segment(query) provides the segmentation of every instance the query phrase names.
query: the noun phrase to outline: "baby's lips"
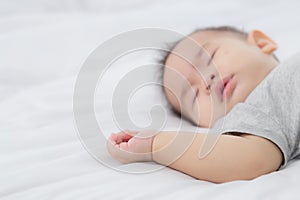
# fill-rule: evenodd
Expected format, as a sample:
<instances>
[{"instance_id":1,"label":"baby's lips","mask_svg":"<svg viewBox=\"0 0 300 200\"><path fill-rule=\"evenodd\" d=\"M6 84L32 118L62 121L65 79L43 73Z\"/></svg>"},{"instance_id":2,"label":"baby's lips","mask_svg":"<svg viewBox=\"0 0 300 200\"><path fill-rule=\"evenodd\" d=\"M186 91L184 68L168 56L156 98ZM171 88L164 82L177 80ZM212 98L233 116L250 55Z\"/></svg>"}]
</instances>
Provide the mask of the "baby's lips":
<instances>
[{"instance_id":1,"label":"baby's lips","mask_svg":"<svg viewBox=\"0 0 300 200\"><path fill-rule=\"evenodd\" d=\"M215 91L220 100L223 101L223 94L225 87L226 84L232 79L233 75L229 75L231 76L228 76L218 82L215 88Z\"/></svg>"}]
</instances>

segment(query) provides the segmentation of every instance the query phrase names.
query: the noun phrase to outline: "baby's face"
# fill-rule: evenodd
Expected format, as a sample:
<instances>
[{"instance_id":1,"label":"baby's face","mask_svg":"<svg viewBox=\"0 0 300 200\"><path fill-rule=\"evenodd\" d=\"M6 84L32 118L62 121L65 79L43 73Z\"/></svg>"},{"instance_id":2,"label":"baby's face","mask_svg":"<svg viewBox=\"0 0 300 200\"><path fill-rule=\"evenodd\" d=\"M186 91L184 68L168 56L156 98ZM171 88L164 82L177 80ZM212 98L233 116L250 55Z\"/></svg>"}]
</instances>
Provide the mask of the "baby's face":
<instances>
[{"instance_id":1,"label":"baby's face","mask_svg":"<svg viewBox=\"0 0 300 200\"><path fill-rule=\"evenodd\" d=\"M199 126L204 127L211 127L215 121L227 113L238 103L244 101L251 92L267 75L278 63L274 58L272 54L275 49L270 46L268 47L265 40L259 40L248 35L248 39L240 37L232 33L213 31L200 31L189 36L200 45L197 47L191 43L189 39L185 39L178 43L166 60L166 66L163 77L166 95L173 108L192 121Z\"/></svg>"}]
</instances>

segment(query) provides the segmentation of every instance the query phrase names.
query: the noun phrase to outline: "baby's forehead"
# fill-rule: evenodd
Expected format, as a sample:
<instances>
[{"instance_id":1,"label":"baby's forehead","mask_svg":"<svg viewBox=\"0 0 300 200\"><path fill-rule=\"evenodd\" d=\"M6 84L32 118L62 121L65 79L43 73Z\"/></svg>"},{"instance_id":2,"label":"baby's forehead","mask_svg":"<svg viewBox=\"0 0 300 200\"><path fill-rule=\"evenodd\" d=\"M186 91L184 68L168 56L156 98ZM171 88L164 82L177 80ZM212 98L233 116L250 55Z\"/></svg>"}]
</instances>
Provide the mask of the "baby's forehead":
<instances>
[{"instance_id":1,"label":"baby's forehead","mask_svg":"<svg viewBox=\"0 0 300 200\"><path fill-rule=\"evenodd\" d=\"M218 43L222 39L222 35L216 33L216 31L199 31L183 38L173 47L169 53L165 62L167 64L169 64L173 62L174 59L177 63L180 60L185 60L185 62L191 62L196 57L203 54L203 53L207 53L206 51L209 46L213 43Z\"/></svg>"},{"instance_id":2,"label":"baby's forehead","mask_svg":"<svg viewBox=\"0 0 300 200\"><path fill-rule=\"evenodd\" d=\"M189 69L198 68L201 66L205 65L210 58L210 55L208 51L211 48L212 44L211 42L207 42L201 45L198 44L194 42L189 42L191 43L186 43L186 45L181 45L174 49L173 51L169 53L169 55L166 60L165 65L165 73L168 77L170 71L174 70L178 72L184 76L187 77L186 73L189 73Z\"/></svg>"},{"instance_id":3,"label":"baby's forehead","mask_svg":"<svg viewBox=\"0 0 300 200\"><path fill-rule=\"evenodd\" d=\"M207 30L205 31L201 31L195 32L187 36L186 36L176 43L172 49L171 52L178 52L184 54L188 54L196 50L200 50L200 49L205 47L205 45L213 43L220 43L229 39L230 38L240 39L240 37L238 37L238 34L226 31Z\"/></svg>"}]
</instances>

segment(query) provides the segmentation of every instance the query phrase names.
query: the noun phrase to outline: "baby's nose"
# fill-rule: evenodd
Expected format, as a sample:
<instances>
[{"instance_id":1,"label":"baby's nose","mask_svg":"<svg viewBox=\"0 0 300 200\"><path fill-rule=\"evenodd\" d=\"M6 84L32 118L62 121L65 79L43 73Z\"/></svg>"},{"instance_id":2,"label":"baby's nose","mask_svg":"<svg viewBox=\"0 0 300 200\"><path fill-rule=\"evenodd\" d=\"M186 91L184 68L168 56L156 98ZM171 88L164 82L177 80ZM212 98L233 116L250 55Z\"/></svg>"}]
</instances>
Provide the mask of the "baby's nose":
<instances>
[{"instance_id":1,"label":"baby's nose","mask_svg":"<svg viewBox=\"0 0 300 200\"><path fill-rule=\"evenodd\" d=\"M215 75L213 74L212 74L208 77L208 81L206 82L211 82L215 79Z\"/></svg>"},{"instance_id":2,"label":"baby's nose","mask_svg":"<svg viewBox=\"0 0 300 200\"><path fill-rule=\"evenodd\" d=\"M213 83L216 76L214 75L216 74L211 74L207 76L204 81L205 81L203 85L204 85L205 88L204 89L208 91L210 91L210 89Z\"/></svg>"}]
</instances>

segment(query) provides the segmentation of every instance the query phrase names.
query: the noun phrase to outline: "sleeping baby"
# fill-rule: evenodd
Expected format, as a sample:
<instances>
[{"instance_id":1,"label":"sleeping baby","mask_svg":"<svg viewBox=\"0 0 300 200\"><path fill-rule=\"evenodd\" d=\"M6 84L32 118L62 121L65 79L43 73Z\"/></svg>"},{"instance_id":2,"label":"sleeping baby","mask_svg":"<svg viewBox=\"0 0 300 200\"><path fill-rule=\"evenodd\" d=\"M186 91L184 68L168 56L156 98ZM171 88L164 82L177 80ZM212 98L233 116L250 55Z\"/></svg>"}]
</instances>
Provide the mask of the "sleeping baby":
<instances>
[{"instance_id":1,"label":"sleeping baby","mask_svg":"<svg viewBox=\"0 0 300 200\"><path fill-rule=\"evenodd\" d=\"M163 60L163 78L164 92L170 105L175 112L199 127L210 128L210 132L216 132L219 136L212 148L205 156L199 158L199 150L206 138L206 133L198 133L171 131L156 132L152 131L124 131L111 134L107 142L107 147L111 156L123 163L153 161L184 173L197 179L220 183L236 180L250 180L262 175L270 173L285 167L289 160L296 158L300 155L299 143L300 139L300 111L298 104L300 97L300 56L295 56L280 64L274 53L277 48L276 43L269 37L261 31L255 30L246 33L232 27L224 26L199 29L177 42ZM197 43L202 48L197 48L191 44L191 40ZM179 149L185 149L175 159L174 155L178 154ZM181 148L188 144L187 148Z\"/></svg>"}]
</instances>

